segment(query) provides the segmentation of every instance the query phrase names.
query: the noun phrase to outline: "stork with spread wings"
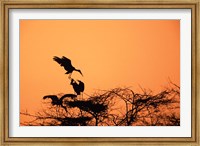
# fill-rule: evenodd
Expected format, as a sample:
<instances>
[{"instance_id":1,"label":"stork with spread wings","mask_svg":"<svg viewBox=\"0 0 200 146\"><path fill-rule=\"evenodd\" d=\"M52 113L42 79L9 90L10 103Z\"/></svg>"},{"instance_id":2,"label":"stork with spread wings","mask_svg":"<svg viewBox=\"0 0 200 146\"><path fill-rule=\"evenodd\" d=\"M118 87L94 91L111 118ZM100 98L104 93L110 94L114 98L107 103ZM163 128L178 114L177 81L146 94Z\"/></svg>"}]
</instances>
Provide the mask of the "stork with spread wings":
<instances>
[{"instance_id":1,"label":"stork with spread wings","mask_svg":"<svg viewBox=\"0 0 200 146\"><path fill-rule=\"evenodd\" d=\"M61 58L60 58L56 56L54 56L53 60L57 62L59 64L64 67L64 68L67 72L64 74L69 74L69 78L71 78L71 75L73 71L77 71L78 72L83 76L82 72L80 71L82 70L76 69L73 65L72 67L71 60L67 58L64 56Z\"/></svg>"}]
</instances>

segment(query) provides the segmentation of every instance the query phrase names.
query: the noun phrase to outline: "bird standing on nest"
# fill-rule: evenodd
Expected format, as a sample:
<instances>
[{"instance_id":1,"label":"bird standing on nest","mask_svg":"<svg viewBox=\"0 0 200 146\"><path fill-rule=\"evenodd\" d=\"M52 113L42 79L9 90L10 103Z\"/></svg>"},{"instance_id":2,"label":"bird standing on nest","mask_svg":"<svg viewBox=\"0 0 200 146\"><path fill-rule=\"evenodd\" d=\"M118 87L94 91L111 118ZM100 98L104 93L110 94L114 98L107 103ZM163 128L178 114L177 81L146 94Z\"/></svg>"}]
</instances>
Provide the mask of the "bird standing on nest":
<instances>
[{"instance_id":1,"label":"bird standing on nest","mask_svg":"<svg viewBox=\"0 0 200 146\"><path fill-rule=\"evenodd\" d=\"M71 62L72 61L64 56L61 58L60 58L56 56L54 56L53 60L60 64L60 65L64 67L64 68L67 72L64 74L69 74L69 79L71 79L71 75L73 71L77 71L78 72L83 76L82 72L80 71L82 70L76 69L76 68L72 66Z\"/></svg>"},{"instance_id":2,"label":"bird standing on nest","mask_svg":"<svg viewBox=\"0 0 200 146\"><path fill-rule=\"evenodd\" d=\"M84 83L82 81L78 80L78 84L74 79L71 79L71 83L70 83L73 87L73 88L77 95L81 95L79 94L84 91Z\"/></svg>"}]
</instances>

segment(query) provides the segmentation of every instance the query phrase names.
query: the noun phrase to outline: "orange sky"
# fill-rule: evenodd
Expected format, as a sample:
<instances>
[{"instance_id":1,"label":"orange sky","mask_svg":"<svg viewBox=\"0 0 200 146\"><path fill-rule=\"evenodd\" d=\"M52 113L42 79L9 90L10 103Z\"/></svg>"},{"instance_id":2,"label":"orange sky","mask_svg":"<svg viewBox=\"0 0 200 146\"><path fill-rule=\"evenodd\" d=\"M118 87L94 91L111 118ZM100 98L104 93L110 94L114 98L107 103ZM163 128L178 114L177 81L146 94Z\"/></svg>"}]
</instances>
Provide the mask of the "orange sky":
<instances>
[{"instance_id":1,"label":"orange sky","mask_svg":"<svg viewBox=\"0 0 200 146\"><path fill-rule=\"evenodd\" d=\"M145 88L157 91L163 88L168 82L168 78L178 85L180 85L180 24L179 20L20 20L20 110L37 111L41 105L42 97L45 95L63 93L73 93L72 87L69 84L68 76L63 73L67 72L53 60L53 56L65 56L72 60L72 64L77 68L81 69L84 77L74 72L72 76L85 82L85 93L90 94L96 89L109 89L121 86L131 87L135 90L138 90L140 85Z\"/></svg>"}]
</instances>

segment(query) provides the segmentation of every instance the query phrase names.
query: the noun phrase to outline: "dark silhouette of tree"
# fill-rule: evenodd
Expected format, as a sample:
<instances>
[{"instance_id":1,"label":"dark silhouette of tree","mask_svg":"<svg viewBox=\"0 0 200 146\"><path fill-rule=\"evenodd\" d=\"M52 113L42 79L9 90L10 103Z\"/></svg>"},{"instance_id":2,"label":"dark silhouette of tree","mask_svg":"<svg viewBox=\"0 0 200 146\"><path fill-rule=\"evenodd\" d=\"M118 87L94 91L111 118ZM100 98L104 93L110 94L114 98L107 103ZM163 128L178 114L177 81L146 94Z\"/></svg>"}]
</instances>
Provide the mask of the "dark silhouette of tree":
<instances>
[{"instance_id":1,"label":"dark silhouette of tree","mask_svg":"<svg viewBox=\"0 0 200 146\"><path fill-rule=\"evenodd\" d=\"M170 81L170 85L155 95L152 91L143 89L141 93L135 92L130 88L116 88L108 90L97 90L94 94L90 95L85 94L84 99L82 93L82 98L79 98L79 96L84 90L84 83L79 80L75 81L70 75L71 84L76 94L70 94L72 93L65 94L51 95L47 95L43 97L44 105L45 105L43 110L33 115L26 112L20 112L21 115L30 117L31 120L21 123L21 125L25 125L56 126L180 126L180 87ZM54 57L54 60L62 66L68 71L67 74L71 74L74 70L79 71L73 67L70 60L63 56L63 58Z\"/></svg>"},{"instance_id":2,"label":"dark silhouette of tree","mask_svg":"<svg viewBox=\"0 0 200 146\"><path fill-rule=\"evenodd\" d=\"M95 94L84 99L72 98L63 98L62 102L53 102L54 100L53 98L51 102L44 103L47 108L40 112L35 115L31 115L25 112L20 114L25 116L29 116L35 119L26 123L20 123L23 125L36 125L71 126L130 126L180 126L180 106L179 108L180 99L179 88L173 87L164 90L157 94L153 94L150 92L137 93L133 92L130 88L116 88L111 90L105 91L97 91ZM52 96L46 96L45 101ZM62 95L57 98L61 100Z\"/></svg>"}]
</instances>

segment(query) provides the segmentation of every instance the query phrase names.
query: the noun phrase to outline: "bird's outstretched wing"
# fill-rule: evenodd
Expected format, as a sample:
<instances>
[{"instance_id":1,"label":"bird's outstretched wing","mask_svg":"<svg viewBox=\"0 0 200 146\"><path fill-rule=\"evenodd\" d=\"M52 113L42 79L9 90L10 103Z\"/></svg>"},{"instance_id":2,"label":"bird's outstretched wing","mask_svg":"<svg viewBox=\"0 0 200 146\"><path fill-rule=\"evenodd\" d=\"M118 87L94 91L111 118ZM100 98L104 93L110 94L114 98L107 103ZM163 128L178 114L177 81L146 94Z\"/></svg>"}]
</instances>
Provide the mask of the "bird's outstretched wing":
<instances>
[{"instance_id":1,"label":"bird's outstretched wing","mask_svg":"<svg viewBox=\"0 0 200 146\"><path fill-rule=\"evenodd\" d=\"M60 99L61 101L65 98L67 97L71 97L72 99L78 96L74 94L67 94L63 95Z\"/></svg>"},{"instance_id":2,"label":"bird's outstretched wing","mask_svg":"<svg viewBox=\"0 0 200 146\"><path fill-rule=\"evenodd\" d=\"M47 95L42 98L45 99L49 98L53 101L56 100L58 100L58 97L55 95Z\"/></svg>"},{"instance_id":3,"label":"bird's outstretched wing","mask_svg":"<svg viewBox=\"0 0 200 146\"><path fill-rule=\"evenodd\" d=\"M56 56L54 56L53 60L60 64L61 66L63 64L63 60L60 58Z\"/></svg>"},{"instance_id":4,"label":"bird's outstretched wing","mask_svg":"<svg viewBox=\"0 0 200 146\"><path fill-rule=\"evenodd\" d=\"M72 69L73 67L71 63L71 60L69 59L64 56L61 58L60 58L56 56L54 56L53 60L55 61L65 68L66 71L67 69L67 71Z\"/></svg>"},{"instance_id":5,"label":"bird's outstretched wing","mask_svg":"<svg viewBox=\"0 0 200 146\"><path fill-rule=\"evenodd\" d=\"M71 60L67 58L64 56L63 55L62 60L69 65L71 65Z\"/></svg>"}]
</instances>

